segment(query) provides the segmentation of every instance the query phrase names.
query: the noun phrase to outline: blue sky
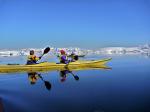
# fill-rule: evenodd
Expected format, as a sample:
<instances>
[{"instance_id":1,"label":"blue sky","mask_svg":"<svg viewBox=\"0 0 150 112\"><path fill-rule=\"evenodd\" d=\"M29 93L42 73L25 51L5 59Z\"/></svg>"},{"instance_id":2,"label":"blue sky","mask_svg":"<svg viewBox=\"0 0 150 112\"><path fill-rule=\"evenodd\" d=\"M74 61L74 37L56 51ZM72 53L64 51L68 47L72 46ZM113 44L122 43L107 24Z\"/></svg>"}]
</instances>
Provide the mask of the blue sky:
<instances>
[{"instance_id":1,"label":"blue sky","mask_svg":"<svg viewBox=\"0 0 150 112\"><path fill-rule=\"evenodd\" d=\"M150 0L0 0L0 48L16 48L39 47L49 46L60 47L64 47L75 46L83 48L96 48L110 46L136 46L140 44L150 43Z\"/></svg>"}]
</instances>

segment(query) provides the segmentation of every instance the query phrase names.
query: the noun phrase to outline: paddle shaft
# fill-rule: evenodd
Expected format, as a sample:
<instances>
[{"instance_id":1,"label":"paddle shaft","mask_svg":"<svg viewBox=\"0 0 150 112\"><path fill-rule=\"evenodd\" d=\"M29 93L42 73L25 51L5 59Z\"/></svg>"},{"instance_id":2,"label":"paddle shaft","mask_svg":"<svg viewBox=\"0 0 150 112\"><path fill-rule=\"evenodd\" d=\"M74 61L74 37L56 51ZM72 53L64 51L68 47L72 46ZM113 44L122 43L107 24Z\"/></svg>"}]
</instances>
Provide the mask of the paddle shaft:
<instances>
[{"instance_id":1,"label":"paddle shaft","mask_svg":"<svg viewBox=\"0 0 150 112\"><path fill-rule=\"evenodd\" d=\"M50 90L51 88L51 84L47 81L45 81L41 75L42 74L38 74L38 76L42 79L40 80L44 81L44 83L47 89Z\"/></svg>"},{"instance_id":2,"label":"paddle shaft","mask_svg":"<svg viewBox=\"0 0 150 112\"><path fill-rule=\"evenodd\" d=\"M72 73L72 71L69 72L73 75L73 78L74 76L75 80L79 80L79 77L76 75Z\"/></svg>"}]
</instances>

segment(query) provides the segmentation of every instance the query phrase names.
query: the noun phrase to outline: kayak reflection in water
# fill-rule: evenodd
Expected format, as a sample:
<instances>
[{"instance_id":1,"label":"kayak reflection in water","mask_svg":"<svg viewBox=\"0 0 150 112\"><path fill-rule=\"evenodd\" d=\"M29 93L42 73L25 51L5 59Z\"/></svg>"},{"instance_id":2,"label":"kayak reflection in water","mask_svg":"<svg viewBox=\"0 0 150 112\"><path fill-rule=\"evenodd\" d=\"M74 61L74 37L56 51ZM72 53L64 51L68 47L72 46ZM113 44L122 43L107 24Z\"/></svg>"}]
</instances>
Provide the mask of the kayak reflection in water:
<instances>
[{"instance_id":1,"label":"kayak reflection in water","mask_svg":"<svg viewBox=\"0 0 150 112\"><path fill-rule=\"evenodd\" d=\"M72 75L77 82L79 79L80 78L76 75L71 72L73 71L67 70L62 70L64 71L60 71L60 81L62 82L66 81L66 79L70 72L71 75L72 73Z\"/></svg>"},{"instance_id":2,"label":"kayak reflection in water","mask_svg":"<svg viewBox=\"0 0 150 112\"><path fill-rule=\"evenodd\" d=\"M49 81L45 81L41 75L42 74L39 74L35 72L32 72L28 73L28 78L30 82L31 85L34 85L37 81L39 78L43 81L47 90L51 90L51 86L52 87L50 82Z\"/></svg>"}]
</instances>

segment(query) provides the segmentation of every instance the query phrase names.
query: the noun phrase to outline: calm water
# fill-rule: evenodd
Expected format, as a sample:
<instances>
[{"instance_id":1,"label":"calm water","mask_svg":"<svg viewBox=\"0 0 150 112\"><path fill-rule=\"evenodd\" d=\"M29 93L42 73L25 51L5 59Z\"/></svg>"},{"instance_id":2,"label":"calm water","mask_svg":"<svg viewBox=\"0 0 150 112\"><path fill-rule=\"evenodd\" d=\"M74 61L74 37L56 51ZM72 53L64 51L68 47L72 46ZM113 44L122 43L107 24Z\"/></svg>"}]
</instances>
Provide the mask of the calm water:
<instances>
[{"instance_id":1,"label":"calm water","mask_svg":"<svg viewBox=\"0 0 150 112\"><path fill-rule=\"evenodd\" d=\"M73 71L73 73L79 77L78 81L74 78L72 74L69 74L64 81L60 75L59 71L46 72L41 74L42 79L38 78L35 84L31 84L29 77L27 73L18 73L4 74L0 74L0 112L2 109L6 112L149 112L150 110L150 59L143 56L139 56L135 55L133 56L110 56L114 59L106 65L113 68L110 70L91 70ZM0 58L0 63L10 63L15 58ZM98 59L106 56L90 56L85 59ZM15 57L18 59L18 63L24 63L24 57ZM49 84L51 84L51 89L46 88L44 81L48 81ZM50 60L56 61L54 58Z\"/></svg>"}]
</instances>

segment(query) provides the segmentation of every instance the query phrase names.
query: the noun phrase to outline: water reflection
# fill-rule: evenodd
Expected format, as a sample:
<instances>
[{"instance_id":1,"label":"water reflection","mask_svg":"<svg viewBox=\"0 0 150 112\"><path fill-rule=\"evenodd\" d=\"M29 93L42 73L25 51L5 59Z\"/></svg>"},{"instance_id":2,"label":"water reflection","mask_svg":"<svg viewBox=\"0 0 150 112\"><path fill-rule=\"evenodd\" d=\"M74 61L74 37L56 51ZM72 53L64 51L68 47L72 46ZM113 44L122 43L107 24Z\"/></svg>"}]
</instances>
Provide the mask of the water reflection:
<instances>
[{"instance_id":1,"label":"water reflection","mask_svg":"<svg viewBox=\"0 0 150 112\"><path fill-rule=\"evenodd\" d=\"M28 75L28 79L31 85L35 85L40 78L43 82L47 90L51 90L52 86L52 83L51 85L50 81L45 80L41 74L42 73L33 72L29 72ZM73 72L68 69L60 71L59 70L60 81L62 82L66 81L67 76L70 74L71 74L77 82L79 79L79 77L73 73Z\"/></svg>"},{"instance_id":2,"label":"water reflection","mask_svg":"<svg viewBox=\"0 0 150 112\"><path fill-rule=\"evenodd\" d=\"M31 72L29 73L28 74L28 78L30 82L31 85L33 85L38 81L36 80L41 79L44 83L47 90L51 90L51 86L52 87L50 82L45 80L44 79L41 75L42 74L40 74L36 72Z\"/></svg>"},{"instance_id":3,"label":"water reflection","mask_svg":"<svg viewBox=\"0 0 150 112\"><path fill-rule=\"evenodd\" d=\"M72 75L77 82L79 79L80 78L71 71L69 70L62 70L64 71L60 71L60 77L61 77L60 81L63 82L64 82L69 74L73 74Z\"/></svg>"},{"instance_id":4,"label":"water reflection","mask_svg":"<svg viewBox=\"0 0 150 112\"><path fill-rule=\"evenodd\" d=\"M146 112L150 111L148 104L150 104L150 100L149 96L150 92L150 75L149 64L150 60L145 58L141 58L137 57L114 57L114 59L110 65L113 66L113 70L102 70L107 69L106 67L96 68L81 68L77 67L69 70L74 74L81 78L76 82L71 73L67 73L65 82L61 83L57 80L62 78L60 76L60 71L65 71L63 70L56 72L56 70L42 73L43 71L34 72L40 73L44 80L51 82L51 90L49 91L46 89L45 84L39 76L33 85L30 84L27 73L14 73L6 75L1 75L1 80L5 78L15 77L19 77L19 79L15 79L1 82L0 89L0 96L2 99L2 103L5 112L70 112L74 111L79 112L120 112L124 111L133 112L139 111L142 112ZM79 70L79 72L75 72Z\"/></svg>"},{"instance_id":5,"label":"water reflection","mask_svg":"<svg viewBox=\"0 0 150 112\"><path fill-rule=\"evenodd\" d=\"M70 75L72 75L75 81L79 81L79 79L80 79L78 75L73 73L73 71L89 70L92 70L97 69L95 70L104 69L112 69L112 68L105 66L101 66L99 67L91 68L85 67L79 68L75 68L71 69L67 68L57 71L59 72L58 75L60 78L60 82L62 82L62 83L66 81L67 77ZM42 80L44 84L46 89L49 90L51 90L52 86L51 82L44 79L42 75L42 71L41 73L38 73L38 71L36 72L28 72L28 79L31 85L35 85L36 84L38 80Z\"/></svg>"}]
</instances>

